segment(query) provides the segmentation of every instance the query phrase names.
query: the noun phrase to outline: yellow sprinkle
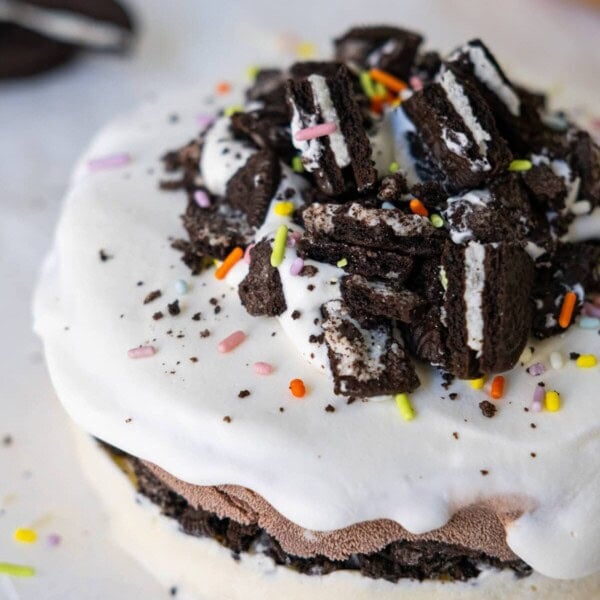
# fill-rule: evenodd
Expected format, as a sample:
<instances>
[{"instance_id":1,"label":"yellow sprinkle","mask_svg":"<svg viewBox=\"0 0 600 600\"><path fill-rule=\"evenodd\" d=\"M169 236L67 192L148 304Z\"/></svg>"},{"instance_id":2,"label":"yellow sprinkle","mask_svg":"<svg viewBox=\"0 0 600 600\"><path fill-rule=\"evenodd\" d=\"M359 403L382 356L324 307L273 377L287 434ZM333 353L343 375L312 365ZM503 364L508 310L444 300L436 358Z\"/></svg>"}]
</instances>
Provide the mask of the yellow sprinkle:
<instances>
[{"instance_id":1,"label":"yellow sprinkle","mask_svg":"<svg viewBox=\"0 0 600 600\"><path fill-rule=\"evenodd\" d=\"M247 77L249 81L254 82L260 70L259 66L253 65L252 65L247 67L246 72Z\"/></svg>"},{"instance_id":2,"label":"yellow sprinkle","mask_svg":"<svg viewBox=\"0 0 600 600\"><path fill-rule=\"evenodd\" d=\"M430 218L430 220L433 226L437 228L443 227L444 223L444 221L442 217L438 214L432 214Z\"/></svg>"},{"instance_id":3,"label":"yellow sprinkle","mask_svg":"<svg viewBox=\"0 0 600 600\"><path fill-rule=\"evenodd\" d=\"M6 575L20 577L30 577L35 575L35 568L28 566L9 563L0 562L0 575Z\"/></svg>"},{"instance_id":4,"label":"yellow sprinkle","mask_svg":"<svg viewBox=\"0 0 600 600\"><path fill-rule=\"evenodd\" d=\"M440 282L444 290L447 290L448 284L448 280L446 272L443 266L441 266L439 272L439 274Z\"/></svg>"},{"instance_id":5,"label":"yellow sprinkle","mask_svg":"<svg viewBox=\"0 0 600 600\"><path fill-rule=\"evenodd\" d=\"M547 391L545 394L545 409L551 412L555 412L559 410L561 406L561 402L559 393L555 391Z\"/></svg>"},{"instance_id":6,"label":"yellow sprinkle","mask_svg":"<svg viewBox=\"0 0 600 600\"><path fill-rule=\"evenodd\" d=\"M299 43L296 47L296 53L299 58L305 59L314 58L317 53L317 49L316 44L306 41Z\"/></svg>"},{"instance_id":7,"label":"yellow sprinkle","mask_svg":"<svg viewBox=\"0 0 600 600\"><path fill-rule=\"evenodd\" d=\"M389 102L390 107L395 108L396 108L400 105L402 101L399 97L393 100L394 101Z\"/></svg>"},{"instance_id":8,"label":"yellow sprinkle","mask_svg":"<svg viewBox=\"0 0 600 600\"><path fill-rule=\"evenodd\" d=\"M348 265L348 260L345 258L341 258L343 259L338 260L336 264L337 264L337 267L342 268Z\"/></svg>"},{"instance_id":9,"label":"yellow sprinkle","mask_svg":"<svg viewBox=\"0 0 600 600\"><path fill-rule=\"evenodd\" d=\"M274 241L270 260L271 266L276 267L280 266L284 259L288 232L288 227L282 224L277 230Z\"/></svg>"},{"instance_id":10,"label":"yellow sprinkle","mask_svg":"<svg viewBox=\"0 0 600 600\"><path fill-rule=\"evenodd\" d=\"M413 420L415 416L415 413L410 401L408 394L404 393L399 393L401 394L396 394L395 398L396 404L401 415L404 420L407 421Z\"/></svg>"},{"instance_id":11,"label":"yellow sprinkle","mask_svg":"<svg viewBox=\"0 0 600 600\"><path fill-rule=\"evenodd\" d=\"M225 108L224 111L225 116L230 117L235 114L243 111L243 107L240 105L232 105L232 106Z\"/></svg>"},{"instance_id":12,"label":"yellow sprinkle","mask_svg":"<svg viewBox=\"0 0 600 600\"><path fill-rule=\"evenodd\" d=\"M597 359L595 355L591 354L583 354L578 357L576 361L576 365L581 368L589 368L593 367L597 365Z\"/></svg>"},{"instance_id":13,"label":"yellow sprinkle","mask_svg":"<svg viewBox=\"0 0 600 600\"><path fill-rule=\"evenodd\" d=\"M509 165L509 171L517 172L530 170L532 167L532 163L528 160L521 159L517 159L512 161Z\"/></svg>"},{"instance_id":14,"label":"yellow sprinkle","mask_svg":"<svg viewBox=\"0 0 600 600\"><path fill-rule=\"evenodd\" d=\"M375 80L374 85L375 96L386 98L388 94L388 92L386 88L382 83L376 81Z\"/></svg>"},{"instance_id":15,"label":"yellow sprinkle","mask_svg":"<svg viewBox=\"0 0 600 600\"><path fill-rule=\"evenodd\" d=\"M473 389L482 389L485 383L486 379L485 377L480 377L482 378L472 379L474 380L469 380L469 383Z\"/></svg>"},{"instance_id":16,"label":"yellow sprinkle","mask_svg":"<svg viewBox=\"0 0 600 600\"><path fill-rule=\"evenodd\" d=\"M304 172L304 168L301 157L299 156L294 156L291 162L292 170L297 173L301 173Z\"/></svg>"},{"instance_id":17,"label":"yellow sprinkle","mask_svg":"<svg viewBox=\"0 0 600 600\"><path fill-rule=\"evenodd\" d=\"M389 172L393 174L396 173L399 169L400 168L398 163L396 162L392 162L389 166Z\"/></svg>"},{"instance_id":18,"label":"yellow sprinkle","mask_svg":"<svg viewBox=\"0 0 600 600\"><path fill-rule=\"evenodd\" d=\"M23 543L35 543L37 540L37 534L34 530L25 528L17 528L14 533L14 540Z\"/></svg>"},{"instance_id":19,"label":"yellow sprinkle","mask_svg":"<svg viewBox=\"0 0 600 600\"><path fill-rule=\"evenodd\" d=\"M282 201L275 204L274 209L275 214L279 216L288 216L292 214L295 208L294 202L288 201Z\"/></svg>"}]
</instances>

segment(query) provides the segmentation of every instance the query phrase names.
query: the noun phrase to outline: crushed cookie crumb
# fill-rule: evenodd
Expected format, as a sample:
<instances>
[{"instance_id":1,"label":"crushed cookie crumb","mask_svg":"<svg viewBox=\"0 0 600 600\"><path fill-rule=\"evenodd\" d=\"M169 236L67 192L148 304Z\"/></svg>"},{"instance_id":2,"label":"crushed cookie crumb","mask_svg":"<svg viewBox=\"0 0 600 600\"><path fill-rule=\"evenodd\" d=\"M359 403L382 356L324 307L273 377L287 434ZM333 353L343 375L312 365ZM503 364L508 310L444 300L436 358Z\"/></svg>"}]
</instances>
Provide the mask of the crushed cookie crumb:
<instances>
[{"instance_id":1,"label":"crushed cookie crumb","mask_svg":"<svg viewBox=\"0 0 600 600\"><path fill-rule=\"evenodd\" d=\"M245 398L249 396L250 395L250 391L246 389L242 390L238 393L238 398Z\"/></svg>"},{"instance_id":2,"label":"crushed cookie crumb","mask_svg":"<svg viewBox=\"0 0 600 600\"><path fill-rule=\"evenodd\" d=\"M497 411L496 406L489 401L485 400L479 403L479 407L483 415L484 416L490 418L494 417Z\"/></svg>"},{"instance_id":3,"label":"crushed cookie crumb","mask_svg":"<svg viewBox=\"0 0 600 600\"><path fill-rule=\"evenodd\" d=\"M132 418L128 417L130 418L126 418L125 421L126 423L130 423L132 422Z\"/></svg>"},{"instance_id":4,"label":"crushed cookie crumb","mask_svg":"<svg viewBox=\"0 0 600 600\"><path fill-rule=\"evenodd\" d=\"M291 314L291 318L294 320L296 320L300 318L301 314L302 313L298 310L294 310Z\"/></svg>"},{"instance_id":5,"label":"crushed cookie crumb","mask_svg":"<svg viewBox=\"0 0 600 600\"><path fill-rule=\"evenodd\" d=\"M530 427L533 429L535 429L537 427L535 423L530 423Z\"/></svg>"},{"instance_id":6,"label":"crushed cookie crumb","mask_svg":"<svg viewBox=\"0 0 600 600\"><path fill-rule=\"evenodd\" d=\"M195 356L191 356L189 360L193 363L197 363L198 362L198 358Z\"/></svg>"},{"instance_id":7,"label":"crushed cookie crumb","mask_svg":"<svg viewBox=\"0 0 600 600\"><path fill-rule=\"evenodd\" d=\"M143 304L147 304L162 296L162 292L158 289L148 293L145 297L143 301Z\"/></svg>"},{"instance_id":8,"label":"crushed cookie crumb","mask_svg":"<svg viewBox=\"0 0 600 600\"><path fill-rule=\"evenodd\" d=\"M279 412L283 413L285 410L286 409L282 406L279 407Z\"/></svg>"},{"instance_id":9,"label":"crushed cookie crumb","mask_svg":"<svg viewBox=\"0 0 600 600\"><path fill-rule=\"evenodd\" d=\"M484 469L480 470L481 475L483 476L487 476L489 473L489 471Z\"/></svg>"},{"instance_id":10,"label":"crushed cookie crumb","mask_svg":"<svg viewBox=\"0 0 600 600\"><path fill-rule=\"evenodd\" d=\"M570 352L569 355L569 359L573 361L576 361L580 356L580 354L576 352Z\"/></svg>"},{"instance_id":11,"label":"crushed cookie crumb","mask_svg":"<svg viewBox=\"0 0 600 600\"><path fill-rule=\"evenodd\" d=\"M179 305L179 301L177 298L175 301L167 305L167 308L170 315L175 316L179 314L180 314L181 310Z\"/></svg>"},{"instance_id":12,"label":"crushed cookie crumb","mask_svg":"<svg viewBox=\"0 0 600 600\"><path fill-rule=\"evenodd\" d=\"M455 431L452 435L453 435L454 439L458 440L459 438L459 433Z\"/></svg>"},{"instance_id":13,"label":"crushed cookie crumb","mask_svg":"<svg viewBox=\"0 0 600 600\"><path fill-rule=\"evenodd\" d=\"M231 423L232 421L232 417L227 415L223 417L223 421L227 423Z\"/></svg>"},{"instance_id":14,"label":"crushed cookie crumb","mask_svg":"<svg viewBox=\"0 0 600 600\"><path fill-rule=\"evenodd\" d=\"M201 312L197 312L192 316L192 320L194 321L198 321L202 319L202 314Z\"/></svg>"},{"instance_id":15,"label":"crushed cookie crumb","mask_svg":"<svg viewBox=\"0 0 600 600\"><path fill-rule=\"evenodd\" d=\"M206 338L210 336L210 331L207 329L205 329L199 333L199 336L202 338Z\"/></svg>"},{"instance_id":16,"label":"crushed cookie crumb","mask_svg":"<svg viewBox=\"0 0 600 600\"><path fill-rule=\"evenodd\" d=\"M454 400L458 399L459 395L457 394L459 393L453 392L449 394L450 401L451 400L455 401Z\"/></svg>"},{"instance_id":17,"label":"crushed cookie crumb","mask_svg":"<svg viewBox=\"0 0 600 600\"><path fill-rule=\"evenodd\" d=\"M537 453L533 452L531 452L530 455L533 459L534 458L537 456Z\"/></svg>"},{"instance_id":18,"label":"crushed cookie crumb","mask_svg":"<svg viewBox=\"0 0 600 600\"><path fill-rule=\"evenodd\" d=\"M100 249L99 252L99 257L102 262L105 262L115 257L112 255L107 254L103 249Z\"/></svg>"},{"instance_id":19,"label":"crushed cookie crumb","mask_svg":"<svg viewBox=\"0 0 600 600\"><path fill-rule=\"evenodd\" d=\"M334 410L336 410L334 406L330 404L329 404L325 407L325 411L331 413L336 411Z\"/></svg>"},{"instance_id":20,"label":"crushed cookie crumb","mask_svg":"<svg viewBox=\"0 0 600 600\"><path fill-rule=\"evenodd\" d=\"M14 441L13 437L9 434L6 434L2 439L2 445L6 447L7 447L12 445Z\"/></svg>"},{"instance_id":21,"label":"crushed cookie crumb","mask_svg":"<svg viewBox=\"0 0 600 600\"><path fill-rule=\"evenodd\" d=\"M156 311L152 316L153 320L157 321L158 320L162 319L164 316L163 312L161 311Z\"/></svg>"}]
</instances>

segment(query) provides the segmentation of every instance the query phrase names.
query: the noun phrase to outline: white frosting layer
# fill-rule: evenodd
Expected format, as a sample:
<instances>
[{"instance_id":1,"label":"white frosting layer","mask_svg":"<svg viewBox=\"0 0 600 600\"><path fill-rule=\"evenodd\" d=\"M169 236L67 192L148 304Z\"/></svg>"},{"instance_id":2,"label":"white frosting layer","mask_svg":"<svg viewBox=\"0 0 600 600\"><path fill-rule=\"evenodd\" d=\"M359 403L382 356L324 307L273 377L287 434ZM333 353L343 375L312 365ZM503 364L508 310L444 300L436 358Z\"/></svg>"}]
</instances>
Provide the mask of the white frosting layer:
<instances>
[{"instance_id":1,"label":"white frosting layer","mask_svg":"<svg viewBox=\"0 0 600 600\"><path fill-rule=\"evenodd\" d=\"M466 307L466 313L467 345L480 356L482 351L484 335L484 320L482 306L483 301L482 296L485 285L485 245L472 241L467 244L465 251L465 283L464 300Z\"/></svg>"},{"instance_id":2,"label":"white frosting layer","mask_svg":"<svg viewBox=\"0 0 600 600\"><path fill-rule=\"evenodd\" d=\"M526 413L536 382L521 366L506 375L506 392L493 419L483 418L477 404L488 395L458 381L452 388L460 397L451 402L433 370L418 369L422 385L411 397L417 416L412 422L402 421L393 402L352 403L334 397L328 371L308 365L275 319L249 317L228 283L215 280L212 270L192 279L170 244L169 236L184 236L179 219L185 205L185 195L162 192L157 188L158 155L187 141L204 93L201 89L161 101L115 122L97 137L76 170L57 231L55 249L44 270L35 305L35 327L44 340L49 368L56 390L69 414L87 431L131 453L154 462L181 479L200 485L235 483L256 490L288 518L308 529L328 530L375 518L391 518L416 533L440 527L457 508L475 501L500 496L519 496L531 509L508 528L508 543L519 556L545 575L562 578L582 576L600 569L600 436L599 369L578 370L570 360L562 370L544 373L545 385L562 393L563 409L557 413ZM600 353L598 332L575 327L565 335L536 345L535 360L547 363L552 350ZM123 151L131 152L133 163L121 170L89 172L84 160ZM180 297L182 314L155 322L150 316L175 298L174 282L181 278L190 282L190 293ZM216 343L237 329L245 330L248 339L231 353L219 355ZM158 350L154 357L132 361L127 356L128 348L151 342ZM297 377L304 379L309 393L302 401L290 397L288 382ZM255 361L268 361L276 368L270 377L259 377L251 368ZM141 304L146 293L160 287L164 297L147 305ZM217 297L223 310L216 315L208 299ZM100 248L115 257L103 263L97 257ZM174 125L165 118L175 110L181 117ZM252 394L241 401L237 392L247 388ZM204 321L190 320L195 311L203 312ZM203 328L212 332L207 339L197 335ZM323 411L329 403L336 407L334 414Z\"/></svg>"}]
</instances>

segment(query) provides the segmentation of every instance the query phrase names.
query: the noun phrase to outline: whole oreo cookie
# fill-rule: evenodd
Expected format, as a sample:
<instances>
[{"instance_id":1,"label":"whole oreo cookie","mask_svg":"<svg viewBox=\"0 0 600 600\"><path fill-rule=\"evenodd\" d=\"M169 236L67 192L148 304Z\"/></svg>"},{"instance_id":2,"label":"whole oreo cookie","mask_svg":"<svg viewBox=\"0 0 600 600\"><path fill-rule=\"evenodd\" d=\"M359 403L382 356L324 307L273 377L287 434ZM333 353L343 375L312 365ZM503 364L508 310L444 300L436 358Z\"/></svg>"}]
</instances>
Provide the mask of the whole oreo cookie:
<instances>
[{"instance_id":1,"label":"whole oreo cookie","mask_svg":"<svg viewBox=\"0 0 600 600\"><path fill-rule=\"evenodd\" d=\"M123 52L130 44L134 27L130 14L118 3L112 0L7 0L0 8L0 79L27 77L49 70L67 62L83 48L104 51Z\"/></svg>"}]
</instances>

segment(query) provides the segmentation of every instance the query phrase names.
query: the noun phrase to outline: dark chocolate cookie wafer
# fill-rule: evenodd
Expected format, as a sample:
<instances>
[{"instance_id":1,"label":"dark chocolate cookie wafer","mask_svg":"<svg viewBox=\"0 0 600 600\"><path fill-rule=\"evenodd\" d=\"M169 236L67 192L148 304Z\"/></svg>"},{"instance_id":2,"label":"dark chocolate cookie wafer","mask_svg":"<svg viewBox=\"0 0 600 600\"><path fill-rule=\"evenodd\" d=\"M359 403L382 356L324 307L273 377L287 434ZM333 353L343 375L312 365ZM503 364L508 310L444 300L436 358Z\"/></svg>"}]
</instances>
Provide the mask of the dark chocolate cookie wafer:
<instances>
[{"instance_id":1,"label":"dark chocolate cookie wafer","mask_svg":"<svg viewBox=\"0 0 600 600\"><path fill-rule=\"evenodd\" d=\"M31 76L58 66L68 61L82 48L119 52L128 49L132 37L133 23L129 14L122 6L113 0L10 0L2 4L0 15L0 79Z\"/></svg>"},{"instance_id":2,"label":"dark chocolate cookie wafer","mask_svg":"<svg viewBox=\"0 0 600 600\"><path fill-rule=\"evenodd\" d=\"M352 316L342 300L331 300L322 306L323 319L322 324L331 368L334 379L334 390L336 394L370 396L413 391L419 384L419 380L413 367L399 342L394 336L390 325L383 322L370 329L366 329Z\"/></svg>"},{"instance_id":3,"label":"dark chocolate cookie wafer","mask_svg":"<svg viewBox=\"0 0 600 600\"><path fill-rule=\"evenodd\" d=\"M372 188L377 181L377 172L371 159L371 146L363 125L363 117L353 95L350 73L346 67L339 63L300 63L293 66L290 72L292 77L288 82L288 100L293 114L291 124L293 145L300 151L305 169L313 175L318 186L325 194L333 196L341 194L349 187L362 192ZM327 125L331 127L328 133L304 139L303 133L318 125Z\"/></svg>"},{"instance_id":4,"label":"dark chocolate cookie wafer","mask_svg":"<svg viewBox=\"0 0 600 600\"><path fill-rule=\"evenodd\" d=\"M531 325L531 311L530 298L534 275L533 262L519 245L505 243L491 244L482 244L473 241L463 246L447 243L443 256L443 265L446 283L446 290L444 306L446 327L448 332L446 343L449 351L450 371L460 378L476 378L483 374L506 371L514 366L526 344Z\"/></svg>"},{"instance_id":5,"label":"dark chocolate cookie wafer","mask_svg":"<svg viewBox=\"0 0 600 600\"><path fill-rule=\"evenodd\" d=\"M419 47L423 39L420 34L408 30L387 26L353 27L341 37L335 40L335 57L338 61L347 63L356 70L378 68L404 80L408 79Z\"/></svg>"}]
</instances>

